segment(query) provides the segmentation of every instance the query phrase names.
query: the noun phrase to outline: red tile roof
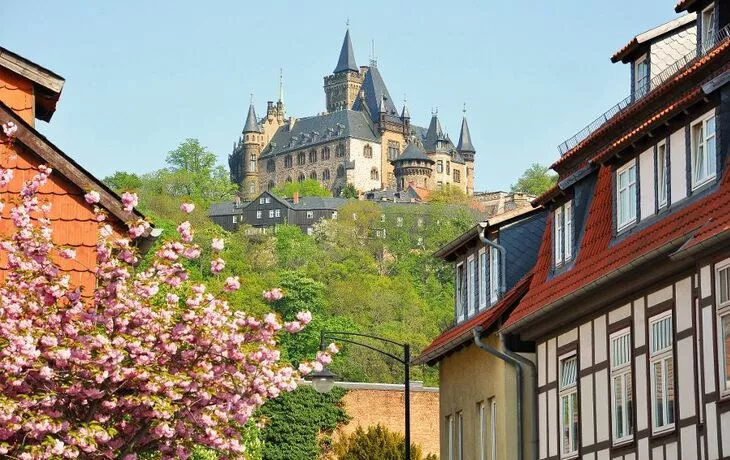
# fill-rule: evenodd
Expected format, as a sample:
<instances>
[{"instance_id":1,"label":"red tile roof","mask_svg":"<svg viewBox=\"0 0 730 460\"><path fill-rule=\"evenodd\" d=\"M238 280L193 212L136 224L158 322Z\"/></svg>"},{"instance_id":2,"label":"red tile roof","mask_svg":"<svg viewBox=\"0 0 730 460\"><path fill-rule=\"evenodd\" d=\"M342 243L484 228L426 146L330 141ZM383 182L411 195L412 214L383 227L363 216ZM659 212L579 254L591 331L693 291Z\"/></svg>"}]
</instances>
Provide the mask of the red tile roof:
<instances>
[{"instance_id":1,"label":"red tile roof","mask_svg":"<svg viewBox=\"0 0 730 460\"><path fill-rule=\"evenodd\" d=\"M483 311L472 318L445 331L432 342L418 357L413 360L413 364L431 363L438 360L444 355L465 343L471 340L473 328L480 327L486 329L495 323L502 315L506 311L515 305L518 300L522 297L529 287L533 274L529 272L491 308Z\"/></svg>"},{"instance_id":2,"label":"red tile roof","mask_svg":"<svg viewBox=\"0 0 730 460\"><path fill-rule=\"evenodd\" d=\"M549 279L551 264L551 217L547 223L542 246L539 253L531 284L527 293L506 321L504 326L509 330L528 327L530 322L536 321L541 310L575 292L656 250L672 243L685 243L684 250L730 230L730 168L726 168L717 190L677 211L634 234L628 236L616 243L612 241L612 173L610 167L603 167L599 172L593 199L591 203L581 244L574 266L567 272Z\"/></svg>"},{"instance_id":3,"label":"red tile roof","mask_svg":"<svg viewBox=\"0 0 730 460\"><path fill-rule=\"evenodd\" d=\"M551 165L552 170L558 168L568 160L574 157L588 145L617 125L621 122L632 116L652 102L663 96L670 90L686 80L701 69L707 67L709 63L714 62L730 48L730 39L725 41L687 67L682 71L673 76L651 91L639 101L615 115L585 139L580 142Z\"/></svg>"}]
</instances>

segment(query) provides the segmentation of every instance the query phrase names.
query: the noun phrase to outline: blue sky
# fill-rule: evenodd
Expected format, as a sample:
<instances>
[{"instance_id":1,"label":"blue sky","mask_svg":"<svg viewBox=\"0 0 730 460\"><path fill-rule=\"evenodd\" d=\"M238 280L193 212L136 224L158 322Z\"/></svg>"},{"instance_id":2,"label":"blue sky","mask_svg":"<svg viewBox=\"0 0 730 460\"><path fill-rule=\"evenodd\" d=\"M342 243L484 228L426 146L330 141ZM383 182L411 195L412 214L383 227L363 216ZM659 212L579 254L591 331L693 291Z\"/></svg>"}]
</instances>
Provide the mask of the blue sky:
<instances>
[{"instance_id":1,"label":"blue sky","mask_svg":"<svg viewBox=\"0 0 730 460\"><path fill-rule=\"evenodd\" d=\"M266 101L277 97L279 67L284 69L287 114L304 117L324 110L323 76L331 73L336 63L348 17L358 65L367 65L373 38L379 67L393 98L399 102L406 93L413 124L427 125L432 107L438 107L440 120L456 142L464 101L476 152L476 190L507 189L532 162L549 164L558 158L556 146L628 94L628 70L624 64L611 64L608 57L636 34L676 17L673 0L567 0L504 2L468 1L438 2L434 1L404 2L373 0L362 2L328 1L152 1L132 0L121 2L90 0L63 2L0 2L0 44L66 77L67 81L51 124L38 121L37 129L99 178L118 170L145 172L163 167L166 154L187 137L199 138L227 166L227 157L244 123L250 95L253 91L258 114L264 113Z\"/></svg>"}]
</instances>

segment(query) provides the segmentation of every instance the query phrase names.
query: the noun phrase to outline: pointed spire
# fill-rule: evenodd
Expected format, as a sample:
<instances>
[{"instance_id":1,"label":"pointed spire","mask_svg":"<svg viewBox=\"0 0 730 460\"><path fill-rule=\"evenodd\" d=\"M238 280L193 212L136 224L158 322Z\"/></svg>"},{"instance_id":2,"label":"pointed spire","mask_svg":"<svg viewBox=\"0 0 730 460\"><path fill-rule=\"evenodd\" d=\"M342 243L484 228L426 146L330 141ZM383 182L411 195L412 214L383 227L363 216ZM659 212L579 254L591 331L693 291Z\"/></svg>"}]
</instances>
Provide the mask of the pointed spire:
<instances>
[{"instance_id":1,"label":"pointed spire","mask_svg":"<svg viewBox=\"0 0 730 460\"><path fill-rule=\"evenodd\" d=\"M359 69L355 61L353 47L350 39L349 28L348 28L345 35L339 57L338 64L332 73L339 73L347 71L354 71L358 73Z\"/></svg>"},{"instance_id":2,"label":"pointed spire","mask_svg":"<svg viewBox=\"0 0 730 460\"><path fill-rule=\"evenodd\" d=\"M383 93L379 102L378 108L378 112L381 113L385 113L387 112L386 103L386 97L384 93Z\"/></svg>"},{"instance_id":3,"label":"pointed spire","mask_svg":"<svg viewBox=\"0 0 730 460\"><path fill-rule=\"evenodd\" d=\"M255 111L253 102L251 102L248 112L245 124L242 133L252 132L259 132L258 121Z\"/></svg>"},{"instance_id":4,"label":"pointed spire","mask_svg":"<svg viewBox=\"0 0 730 460\"><path fill-rule=\"evenodd\" d=\"M284 69L280 68L279 90L279 99L278 101L282 103L284 102L284 87L283 74L283 70Z\"/></svg>"},{"instance_id":5,"label":"pointed spire","mask_svg":"<svg viewBox=\"0 0 730 460\"><path fill-rule=\"evenodd\" d=\"M426 138L433 141L446 139L445 138L438 116L438 109L434 110L436 111L432 111L432 116L427 133Z\"/></svg>"},{"instance_id":6,"label":"pointed spire","mask_svg":"<svg viewBox=\"0 0 730 460\"><path fill-rule=\"evenodd\" d=\"M460 152L475 153L475 149L472 143L469 129L466 117L466 107L464 104L463 114L464 112L461 129L459 141L456 149Z\"/></svg>"},{"instance_id":7,"label":"pointed spire","mask_svg":"<svg viewBox=\"0 0 730 460\"><path fill-rule=\"evenodd\" d=\"M401 114L401 119L410 119L410 116L409 111L407 105L407 98L404 94L404 103L403 108Z\"/></svg>"}]
</instances>

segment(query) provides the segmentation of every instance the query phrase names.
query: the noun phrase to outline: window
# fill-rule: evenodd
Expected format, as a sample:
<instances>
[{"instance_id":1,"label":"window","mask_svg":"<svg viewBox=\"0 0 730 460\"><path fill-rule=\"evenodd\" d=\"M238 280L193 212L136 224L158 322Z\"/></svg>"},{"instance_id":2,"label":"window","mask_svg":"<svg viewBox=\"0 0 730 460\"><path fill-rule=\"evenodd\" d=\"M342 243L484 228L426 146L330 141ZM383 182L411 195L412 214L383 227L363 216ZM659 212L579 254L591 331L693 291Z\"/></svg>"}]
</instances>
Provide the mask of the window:
<instances>
[{"instance_id":1,"label":"window","mask_svg":"<svg viewBox=\"0 0 730 460\"><path fill-rule=\"evenodd\" d=\"M304 165L306 161L306 154L303 152L299 152L297 155L297 164L300 165Z\"/></svg>"},{"instance_id":2,"label":"window","mask_svg":"<svg viewBox=\"0 0 730 460\"><path fill-rule=\"evenodd\" d=\"M722 397L730 396L730 260L727 260L716 267L716 284L717 306L719 319L718 324L719 341L720 349L718 353L719 362L718 364L721 368L720 377L721 381L720 386Z\"/></svg>"},{"instance_id":3,"label":"window","mask_svg":"<svg viewBox=\"0 0 730 460\"><path fill-rule=\"evenodd\" d=\"M447 416L448 434L448 460L454 460L454 420L452 416Z\"/></svg>"},{"instance_id":4,"label":"window","mask_svg":"<svg viewBox=\"0 0 730 460\"><path fill-rule=\"evenodd\" d=\"M309 179L316 180L317 180L317 175L316 171L311 171L309 175Z\"/></svg>"},{"instance_id":5,"label":"window","mask_svg":"<svg viewBox=\"0 0 730 460\"><path fill-rule=\"evenodd\" d=\"M443 182L441 181L437 181L437 189L441 190L443 187Z\"/></svg>"},{"instance_id":6,"label":"window","mask_svg":"<svg viewBox=\"0 0 730 460\"><path fill-rule=\"evenodd\" d=\"M330 179L330 173L329 169L325 169L322 173L322 181L329 181Z\"/></svg>"},{"instance_id":7,"label":"window","mask_svg":"<svg viewBox=\"0 0 730 460\"><path fill-rule=\"evenodd\" d=\"M253 172L257 171L256 170L256 160L257 158L255 154L251 154L250 156L249 163L249 170Z\"/></svg>"},{"instance_id":8,"label":"window","mask_svg":"<svg viewBox=\"0 0 730 460\"><path fill-rule=\"evenodd\" d=\"M337 174L337 178L341 178L344 177L345 173L344 168L341 164L340 166L338 166L336 174Z\"/></svg>"},{"instance_id":9,"label":"window","mask_svg":"<svg viewBox=\"0 0 730 460\"><path fill-rule=\"evenodd\" d=\"M334 210L336 211L332 211L332 213L331 217L333 220L337 220L338 216L338 211Z\"/></svg>"},{"instance_id":10,"label":"window","mask_svg":"<svg viewBox=\"0 0 730 460\"><path fill-rule=\"evenodd\" d=\"M490 296L491 304L496 303L498 299L500 294L499 290L500 274L500 259L498 250L494 248L490 248L490 273L489 277L490 281Z\"/></svg>"},{"instance_id":11,"label":"window","mask_svg":"<svg viewBox=\"0 0 730 460\"><path fill-rule=\"evenodd\" d=\"M636 171L636 160L632 160L617 170L616 175L617 230L621 230L636 222L637 212L637 194Z\"/></svg>"},{"instance_id":12,"label":"window","mask_svg":"<svg viewBox=\"0 0 730 460\"><path fill-rule=\"evenodd\" d=\"M474 313L478 304L478 275L475 257L472 255L467 259L468 293L468 310L467 317L471 317Z\"/></svg>"},{"instance_id":13,"label":"window","mask_svg":"<svg viewBox=\"0 0 730 460\"><path fill-rule=\"evenodd\" d=\"M560 446L561 458L573 457L578 455L578 421L577 380L577 357L574 355L561 359L560 364L559 384L560 396Z\"/></svg>"},{"instance_id":14,"label":"window","mask_svg":"<svg viewBox=\"0 0 730 460\"><path fill-rule=\"evenodd\" d=\"M380 222L386 222L386 218L385 214L381 214L380 218Z\"/></svg>"},{"instance_id":15,"label":"window","mask_svg":"<svg viewBox=\"0 0 730 460\"><path fill-rule=\"evenodd\" d=\"M660 143L657 148L657 184L658 206L660 209L667 205L668 197L667 179L668 177L667 158L666 143Z\"/></svg>"},{"instance_id":16,"label":"window","mask_svg":"<svg viewBox=\"0 0 730 460\"><path fill-rule=\"evenodd\" d=\"M336 148L336 157L340 158L345 156L345 148L344 144L338 144Z\"/></svg>"},{"instance_id":17,"label":"window","mask_svg":"<svg viewBox=\"0 0 730 460\"><path fill-rule=\"evenodd\" d=\"M400 146L398 142L393 141L389 141L388 144L388 159L392 161L396 159L399 155L400 150Z\"/></svg>"},{"instance_id":18,"label":"window","mask_svg":"<svg viewBox=\"0 0 730 460\"><path fill-rule=\"evenodd\" d=\"M276 218L280 218L281 216L281 211L280 209L276 209L275 212L275 216Z\"/></svg>"},{"instance_id":19,"label":"window","mask_svg":"<svg viewBox=\"0 0 730 460\"><path fill-rule=\"evenodd\" d=\"M284 160L284 164L286 168L291 168L293 165L293 160L291 155L286 155L285 159Z\"/></svg>"},{"instance_id":20,"label":"window","mask_svg":"<svg viewBox=\"0 0 730 460\"><path fill-rule=\"evenodd\" d=\"M485 308L487 304L487 275L488 265L487 252L486 248L482 248L479 252L479 268L480 272L479 281L479 297L480 301L479 308Z\"/></svg>"},{"instance_id":21,"label":"window","mask_svg":"<svg viewBox=\"0 0 730 460\"><path fill-rule=\"evenodd\" d=\"M303 182L305 180L305 176L303 172L300 172L298 175L298 182Z\"/></svg>"},{"instance_id":22,"label":"window","mask_svg":"<svg viewBox=\"0 0 730 460\"><path fill-rule=\"evenodd\" d=\"M373 157L372 148L369 144L366 144L363 149L363 154L364 158L368 158L369 159Z\"/></svg>"},{"instance_id":23,"label":"window","mask_svg":"<svg viewBox=\"0 0 730 460\"><path fill-rule=\"evenodd\" d=\"M460 183L460 171L455 169L453 172L453 179L455 183Z\"/></svg>"},{"instance_id":24,"label":"window","mask_svg":"<svg viewBox=\"0 0 730 460\"><path fill-rule=\"evenodd\" d=\"M309 161L309 163L315 163L317 160L317 154L316 150L311 150L308 155Z\"/></svg>"},{"instance_id":25,"label":"window","mask_svg":"<svg viewBox=\"0 0 730 460\"><path fill-rule=\"evenodd\" d=\"M650 336L650 359L653 432L668 431L674 427L674 379L673 356L673 329L671 311L650 320L649 328Z\"/></svg>"},{"instance_id":26,"label":"window","mask_svg":"<svg viewBox=\"0 0 730 460\"><path fill-rule=\"evenodd\" d=\"M692 172L692 188L694 189L710 181L715 175L716 164L715 145L715 119L714 114L691 126L691 138L692 156L691 160Z\"/></svg>"},{"instance_id":27,"label":"window","mask_svg":"<svg viewBox=\"0 0 730 460\"><path fill-rule=\"evenodd\" d=\"M466 311L467 298L466 297L466 275L465 268L463 263L458 263L456 270L456 316L457 322L463 321Z\"/></svg>"},{"instance_id":28,"label":"window","mask_svg":"<svg viewBox=\"0 0 730 460\"><path fill-rule=\"evenodd\" d=\"M314 217L314 212L312 211L307 211L306 216L307 219L313 219Z\"/></svg>"},{"instance_id":29,"label":"window","mask_svg":"<svg viewBox=\"0 0 730 460\"><path fill-rule=\"evenodd\" d=\"M443 160L438 160L437 163L437 173L441 174L442 172L443 174Z\"/></svg>"},{"instance_id":30,"label":"window","mask_svg":"<svg viewBox=\"0 0 730 460\"><path fill-rule=\"evenodd\" d=\"M330 158L330 151L329 147L323 147L321 153L321 158L324 162L324 160L329 160Z\"/></svg>"},{"instance_id":31,"label":"window","mask_svg":"<svg viewBox=\"0 0 730 460\"><path fill-rule=\"evenodd\" d=\"M634 73L635 71L634 80L635 84L634 93L636 100L642 97L649 91L649 64L646 55L635 62Z\"/></svg>"},{"instance_id":32,"label":"window","mask_svg":"<svg viewBox=\"0 0 730 460\"><path fill-rule=\"evenodd\" d=\"M448 175L452 174L451 173L450 161L446 161L446 174Z\"/></svg>"},{"instance_id":33,"label":"window","mask_svg":"<svg viewBox=\"0 0 730 460\"><path fill-rule=\"evenodd\" d=\"M272 159L271 159L267 161L267 172L275 172L275 161Z\"/></svg>"},{"instance_id":34,"label":"window","mask_svg":"<svg viewBox=\"0 0 730 460\"><path fill-rule=\"evenodd\" d=\"M275 214L275 212L273 209L268 211L270 212L268 213L269 217L270 218L274 218Z\"/></svg>"},{"instance_id":35,"label":"window","mask_svg":"<svg viewBox=\"0 0 730 460\"><path fill-rule=\"evenodd\" d=\"M497 404L495 398L490 398L490 447L491 445L490 454L490 460L497 460Z\"/></svg>"},{"instance_id":36,"label":"window","mask_svg":"<svg viewBox=\"0 0 730 460\"><path fill-rule=\"evenodd\" d=\"M256 213L256 217L257 219L261 219L262 217L262 211L257 211Z\"/></svg>"},{"instance_id":37,"label":"window","mask_svg":"<svg viewBox=\"0 0 730 460\"><path fill-rule=\"evenodd\" d=\"M570 200L554 210L553 235L554 264L557 268L573 258L573 221L572 200Z\"/></svg>"},{"instance_id":38,"label":"window","mask_svg":"<svg viewBox=\"0 0 730 460\"><path fill-rule=\"evenodd\" d=\"M311 236L312 234L313 236L314 231L312 227L307 227L307 235Z\"/></svg>"},{"instance_id":39,"label":"window","mask_svg":"<svg viewBox=\"0 0 730 460\"><path fill-rule=\"evenodd\" d=\"M370 174L371 180L379 180L379 174L377 168L373 167L371 170Z\"/></svg>"},{"instance_id":40,"label":"window","mask_svg":"<svg viewBox=\"0 0 730 460\"><path fill-rule=\"evenodd\" d=\"M626 329L611 336L610 343L612 403L613 443L618 444L630 440L633 435L633 404L632 381L631 352L631 341L630 330Z\"/></svg>"},{"instance_id":41,"label":"window","mask_svg":"<svg viewBox=\"0 0 730 460\"><path fill-rule=\"evenodd\" d=\"M259 204L263 204L265 203L265 199L264 197L260 197L259 200Z\"/></svg>"},{"instance_id":42,"label":"window","mask_svg":"<svg viewBox=\"0 0 730 460\"><path fill-rule=\"evenodd\" d=\"M254 183L250 183L249 186L249 193L251 194L255 193L255 185Z\"/></svg>"},{"instance_id":43,"label":"window","mask_svg":"<svg viewBox=\"0 0 730 460\"><path fill-rule=\"evenodd\" d=\"M265 197L265 204L270 204L271 202L271 197Z\"/></svg>"},{"instance_id":44,"label":"window","mask_svg":"<svg viewBox=\"0 0 730 460\"><path fill-rule=\"evenodd\" d=\"M713 47L715 43L716 26L715 25L715 13L714 4L702 12L702 21L701 25L702 35L702 48L704 53Z\"/></svg>"},{"instance_id":45,"label":"window","mask_svg":"<svg viewBox=\"0 0 730 460\"><path fill-rule=\"evenodd\" d=\"M232 216L232 223L235 224L237 223L237 216L233 215L235 216Z\"/></svg>"},{"instance_id":46,"label":"window","mask_svg":"<svg viewBox=\"0 0 730 460\"><path fill-rule=\"evenodd\" d=\"M480 402L478 405L479 429L479 460L486 460L487 450L487 432L486 408L484 402Z\"/></svg>"},{"instance_id":47,"label":"window","mask_svg":"<svg viewBox=\"0 0 730 460\"><path fill-rule=\"evenodd\" d=\"M464 429L463 412L457 412L457 433L456 450L457 448L456 457L457 460L463 460L464 448L463 441Z\"/></svg>"}]
</instances>

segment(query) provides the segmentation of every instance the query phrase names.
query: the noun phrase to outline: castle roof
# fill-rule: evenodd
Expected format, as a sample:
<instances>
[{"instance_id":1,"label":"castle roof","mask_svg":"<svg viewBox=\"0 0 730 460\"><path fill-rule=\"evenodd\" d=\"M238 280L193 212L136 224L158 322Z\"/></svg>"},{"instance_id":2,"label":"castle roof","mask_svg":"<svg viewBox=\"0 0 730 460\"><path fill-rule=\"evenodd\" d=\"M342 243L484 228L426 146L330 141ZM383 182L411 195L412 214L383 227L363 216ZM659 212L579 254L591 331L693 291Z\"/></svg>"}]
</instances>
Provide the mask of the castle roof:
<instances>
[{"instance_id":1,"label":"castle roof","mask_svg":"<svg viewBox=\"0 0 730 460\"><path fill-rule=\"evenodd\" d=\"M466 117L463 117L459 141L456 149L460 152L465 152L474 153L476 152L471 140L469 129L467 122Z\"/></svg>"},{"instance_id":2,"label":"castle roof","mask_svg":"<svg viewBox=\"0 0 730 460\"><path fill-rule=\"evenodd\" d=\"M384 102L384 108L387 115L398 117L398 111L394 104L382 77L377 67L371 66L368 70L362 84L361 89L364 95L364 102L374 122L379 120L380 104ZM362 104L362 101L359 97L354 104L354 109L361 111L365 109Z\"/></svg>"},{"instance_id":3,"label":"castle roof","mask_svg":"<svg viewBox=\"0 0 730 460\"><path fill-rule=\"evenodd\" d=\"M245 124L243 129L243 133L250 132L260 132L260 130L253 103L251 103L248 112Z\"/></svg>"},{"instance_id":4,"label":"castle roof","mask_svg":"<svg viewBox=\"0 0 730 460\"><path fill-rule=\"evenodd\" d=\"M354 57L354 53L348 29L345 35L340 53L338 63L333 72L335 74L347 71L353 71L358 72L359 70Z\"/></svg>"},{"instance_id":5,"label":"castle roof","mask_svg":"<svg viewBox=\"0 0 730 460\"><path fill-rule=\"evenodd\" d=\"M402 154L391 162L395 163L402 161L424 161L434 163L434 160L428 157L422 147L416 142L410 142Z\"/></svg>"},{"instance_id":6,"label":"castle roof","mask_svg":"<svg viewBox=\"0 0 730 460\"><path fill-rule=\"evenodd\" d=\"M274 156L289 151L302 149L311 146L331 142L338 139L353 138L375 142L379 139L372 124L367 115L361 112L349 110L341 110L325 114L297 119L290 130L288 123L279 127L261 157Z\"/></svg>"}]
</instances>

